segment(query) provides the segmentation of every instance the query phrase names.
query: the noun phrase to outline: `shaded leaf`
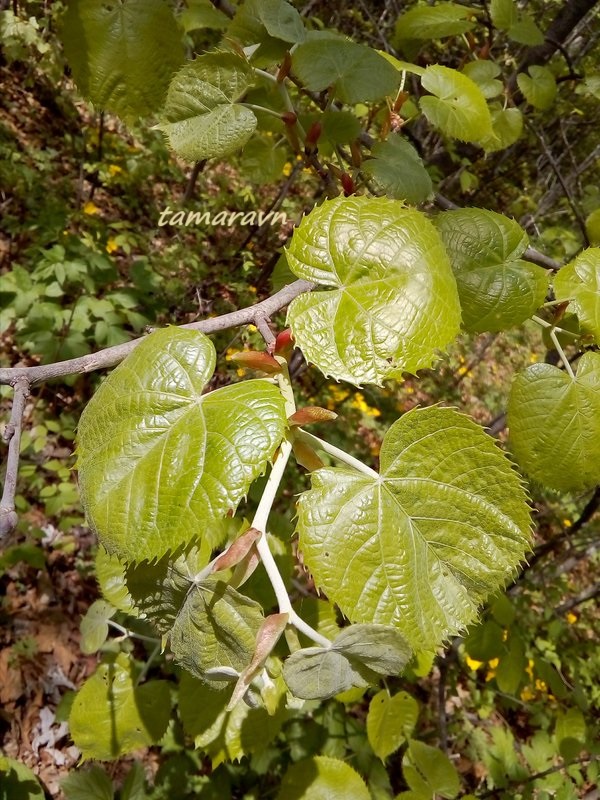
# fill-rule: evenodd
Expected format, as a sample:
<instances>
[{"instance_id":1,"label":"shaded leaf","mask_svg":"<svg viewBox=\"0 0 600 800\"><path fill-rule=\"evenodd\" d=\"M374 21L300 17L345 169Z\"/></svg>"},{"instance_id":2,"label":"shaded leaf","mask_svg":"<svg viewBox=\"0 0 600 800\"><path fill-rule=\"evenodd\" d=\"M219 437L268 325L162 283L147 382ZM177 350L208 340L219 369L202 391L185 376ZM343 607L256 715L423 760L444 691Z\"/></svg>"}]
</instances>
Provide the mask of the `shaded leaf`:
<instances>
[{"instance_id":1,"label":"shaded leaf","mask_svg":"<svg viewBox=\"0 0 600 800\"><path fill-rule=\"evenodd\" d=\"M435 224L445 244L456 279L463 313L463 322L466 329L473 332L500 331L522 323L532 315L544 302L549 282L548 270L520 259L528 244L527 235L515 221L494 212L473 208L444 212L436 217Z\"/></svg>"},{"instance_id":2,"label":"shaded leaf","mask_svg":"<svg viewBox=\"0 0 600 800\"><path fill-rule=\"evenodd\" d=\"M474 11L465 6L449 2L439 2L435 6L425 7L415 7L402 14L397 20L395 30L395 36L401 46L402 40L409 39L425 40L440 39L466 32L474 28L474 24L471 20Z\"/></svg>"},{"instance_id":3,"label":"shaded leaf","mask_svg":"<svg viewBox=\"0 0 600 800\"><path fill-rule=\"evenodd\" d=\"M431 649L475 619L478 606L513 574L530 545L530 517L525 492L516 471L489 436L472 420L450 409L429 408L411 411L391 426L382 443L380 477L371 477L348 468L320 469L311 475L312 489L300 497L298 525L301 551L317 585L351 621L396 625L414 649Z\"/></svg>"},{"instance_id":4,"label":"shaded leaf","mask_svg":"<svg viewBox=\"0 0 600 800\"><path fill-rule=\"evenodd\" d=\"M414 147L402 137L393 133L385 142L376 143L371 150L372 158L364 162L362 169L365 174L373 178L378 186L391 198L404 199L409 203L416 204L425 200L432 193L432 184L431 179L422 161Z\"/></svg>"},{"instance_id":5,"label":"shaded leaf","mask_svg":"<svg viewBox=\"0 0 600 800\"><path fill-rule=\"evenodd\" d=\"M292 302L288 311L288 320L296 343L307 359L327 375L358 384L365 382L379 384L386 378L399 378L403 371L412 372L431 365L438 349L445 347L456 335L459 323L459 304L453 276L441 240L425 216L391 199L360 197L329 199L305 217L294 233L286 255L289 266L296 275L326 286L325 290L302 295Z\"/></svg>"},{"instance_id":6,"label":"shaded leaf","mask_svg":"<svg viewBox=\"0 0 600 800\"><path fill-rule=\"evenodd\" d=\"M600 247L586 249L582 252L572 261L560 269L554 279L554 292L557 300L569 300L569 310L575 312L579 320L582 331L591 333L596 343L600 344Z\"/></svg>"},{"instance_id":7,"label":"shaded leaf","mask_svg":"<svg viewBox=\"0 0 600 800\"><path fill-rule=\"evenodd\" d=\"M105 771L101 767L93 765L89 768L85 768L74 771L61 781L61 788L68 800L113 800L114 792L112 781Z\"/></svg>"},{"instance_id":8,"label":"shaded leaf","mask_svg":"<svg viewBox=\"0 0 600 800\"><path fill-rule=\"evenodd\" d=\"M441 751L418 740L410 740L409 748L403 759L403 774L409 786L416 791L428 790L427 796L440 795L444 798L454 798L460 791L460 781L456 769L448 757Z\"/></svg>"},{"instance_id":9,"label":"shaded leaf","mask_svg":"<svg viewBox=\"0 0 600 800\"><path fill-rule=\"evenodd\" d=\"M511 447L521 467L534 481L559 491L580 491L600 484L600 353L588 352L581 357L574 380L566 372L548 364L534 364L517 375L511 389L508 406L508 420Z\"/></svg>"},{"instance_id":10,"label":"shaded leaf","mask_svg":"<svg viewBox=\"0 0 600 800\"><path fill-rule=\"evenodd\" d=\"M69 727L74 743L81 751L83 757L101 760L111 760L156 742L164 735L171 712L170 694L167 681L150 681L140 686L135 685L136 677L134 663L122 652L114 662L100 664L96 671L83 685L75 697L69 718Z\"/></svg>"},{"instance_id":11,"label":"shaded leaf","mask_svg":"<svg viewBox=\"0 0 600 800\"><path fill-rule=\"evenodd\" d=\"M375 754L382 760L395 751L411 736L417 721L419 710L417 701L406 692L402 691L390 697L388 690L382 690L371 699L366 724L368 740Z\"/></svg>"},{"instance_id":12,"label":"shaded leaf","mask_svg":"<svg viewBox=\"0 0 600 800\"><path fill-rule=\"evenodd\" d=\"M461 71L478 85L482 92L483 96L487 99L495 97L503 91L503 86L502 81L495 78L502 72L499 66L496 62L485 59L476 59L478 60L467 62Z\"/></svg>"},{"instance_id":13,"label":"shaded leaf","mask_svg":"<svg viewBox=\"0 0 600 800\"><path fill-rule=\"evenodd\" d=\"M33 771L20 761L0 754L0 799L5 800L45 800L45 794Z\"/></svg>"},{"instance_id":14,"label":"shaded leaf","mask_svg":"<svg viewBox=\"0 0 600 800\"><path fill-rule=\"evenodd\" d=\"M117 609L104 600L95 600L88 609L81 621L80 628L81 633L80 648L84 654L90 654L95 652L100 649L106 640L108 633L108 620L115 614Z\"/></svg>"},{"instance_id":15,"label":"shaded leaf","mask_svg":"<svg viewBox=\"0 0 600 800\"><path fill-rule=\"evenodd\" d=\"M480 142L481 146L488 152L495 152L507 148L516 142L521 136L523 129L523 116L521 112L518 108L508 108L504 109L499 103L494 103L490 105L492 121L493 135L488 137L484 137Z\"/></svg>"},{"instance_id":16,"label":"shaded leaf","mask_svg":"<svg viewBox=\"0 0 600 800\"><path fill-rule=\"evenodd\" d=\"M557 91L556 81L552 72L546 67L534 65L528 68L528 74L522 72L517 75L517 83L519 88L529 103L536 108L540 110L545 110L551 107L554 101Z\"/></svg>"},{"instance_id":17,"label":"shaded leaf","mask_svg":"<svg viewBox=\"0 0 600 800\"><path fill-rule=\"evenodd\" d=\"M343 761L325 756L316 756L300 761L292 765L287 771L283 778L277 800L326 800L370 800L370 793L362 779L354 770Z\"/></svg>"},{"instance_id":18,"label":"shaded leaf","mask_svg":"<svg viewBox=\"0 0 600 800\"><path fill-rule=\"evenodd\" d=\"M171 328L153 332L106 378L82 414L78 436L78 458L79 482L88 521L98 534L104 547L126 561L154 560L199 538L210 547L220 544L222 518L242 500L253 480L262 473L283 435L285 427L284 403L278 388L262 380L247 381L203 394L204 387L213 373L216 355L211 341L198 331Z\"/></svg>"},{"instance_id":19,"label":"shaded leaf","mask_svg":"<svg viewBox=\"0 0 600 800\"><path fill-rule=\"evenodd\" d=\"M440 129L445 135L469 142L477 142L493 134L491 116L484 96L478 85L467 76L453 69L438 65L434 65L426 68L421 79L423 88L430 92L434 96L422 96L419 102L423 112L431 124Z\"/></svg>"}]
</instances>

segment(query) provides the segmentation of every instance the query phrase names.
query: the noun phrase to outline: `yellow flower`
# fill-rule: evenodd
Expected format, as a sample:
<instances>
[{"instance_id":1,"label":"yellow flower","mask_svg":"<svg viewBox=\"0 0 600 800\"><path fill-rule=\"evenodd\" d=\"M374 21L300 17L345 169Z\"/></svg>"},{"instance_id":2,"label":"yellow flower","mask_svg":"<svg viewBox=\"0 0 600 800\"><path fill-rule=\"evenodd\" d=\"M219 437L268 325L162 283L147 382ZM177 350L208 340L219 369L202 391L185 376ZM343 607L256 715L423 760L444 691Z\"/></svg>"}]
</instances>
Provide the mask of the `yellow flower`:
<instances>
[{"instance_id":1,"label":"yellow flower","mask_svg":"<svg viewBox=\"0 0 600 800\"><path fill-rule=\"evenodd\" d=\"M568 624L572 625L576 623L578 618L573 612L568 612L566 616L566 621L567 619Z\"/></svg>"},{"instance_id":2,"label":"yellow flower","mask_svg":"<svg viewBox=\"0 0 600 800\"><path fill-rule=\"evenodd\" d=\"M252 324L249 324L247 327L248 331L252 332L256 332L258 330L256 326Z\"/></svg>"},{"instance_id":3,"label":"yellow flower","mask_svg":"<svg viewBox=\"0 0 600 800\"><path fill-rule=\"evenodd\" d=\"M293 168L291 162L286 162L283 167L282 172L283 175L287 177L291 174Z\"/></svg>"},{"instance_id":4,"label":"yellow flower","mask_svg":"<svg viewBox=\"0 0 600 800\"><path fill-rule=\"evenodd\" d=\"M535 689L541 692L547 692L547 686L545 682L539 679L536 679L535 684Z\"/></svg>"},{"instance_id":5,"label":"yellow flower","mask_svg":"<svg viewBox=\"0 0 600 800\"><path fill-rule=\"evenodd\" d=\"M529 658L527 667L525 669L526 672L533 681L533 670L534 662L531 658L530 660Z\"/></svg>"},{"instance_id":6,"label":"yellow flower","mask_svg":"<svg viewBox=\"0 0 600 800\"><path fill-rule=\"evenodd\" d=\"M494 678L496 674L496 669L500 659L496 658L488 661L488 670L485 679L487 683Z\"/></svg>"},{"instance_id":7,"label":"yellow flower","mask_svg":"<svg viewBox=\"0 0 600 800\"><path fill-rule=\"evenodd\" d=\"M477 671L482 665L483 667L484 662L473 659L469 656L466 656L466 663L469 668L473 671Z\"/></svg>"},{"instance_id":8,"label":"yellow flower","mask_svg":"<svg viewBox=\"0 0 600 800\"><path fill-rule=\"evenodd\" d=\"M123 169L119 166L115 164L111 164L108 168L108 171L111 176L114 176L118 174L123 172Z\"/></svg>"},{"instance_id":9,"label":"yellow flower","mask_svg":"<svg viewBox=\"0 0 600 800\"><path fill-rule=\"evenodd\" d=\"M526 687L520 692L520 697L522 701L527 702L535 698L535 694L530 687Z\"/></svg>"},{"instance_id":10,"label":"yellow flower","mask_svg":"<svg viewBox=\"0 0 600 800\"><path fill-rule=\"evenodd\" d=\"M564 526L564 527L568 528L572 526L573 523L568 519L563 519L562 522Z\"/></svg>"},{"instance_id":11,"label":"yellow flower","mask_svg":"<svg viewBox=\"0 0 600 800\"><path fill-rule=\"evenodd\" d=\"M109 238L106 245L106 251L110 254L114 252L119 249L119 245L118 245L113 237L109 237Z\"/></svg>"},{"instance_id":12,"label":"yellow flower","mask_svg":"<svg viewBox=\"0 0 600 800\"><path fill-rule=\"evenodd\" d=\"M87 201L83 207L83 213L90 215L94 215L100 213L100 209L97 207L93 201Z\"/></svg>"},{"instance_id":13,"label":"yellow flower","mask_svg":"<svg viewBox=\"0 0 600 800\"><path fill-rule=\"evenodd\" d=\"M242 377L246 374L246 370L243 368L237 368L236 370L236 374L240 377Z\"/></svg>"},{"instance_id":14,"label":"yellow flower","mask_svg":"<svg viewBox=\"0 0 600 800\"><path fill-rule=\"evenodd\" d=\"M538 359L538 355L534 353L533 352L530 356L530 363L537 363Z\"/></svg>"},{"instance_id":15,"label":"yellow flower","mask_svg":"<svg viewBox=\"0 0 600 800\"><path fill-rule=\"evenodd\" d=\"M257 293L257 288L254 286L249 285L247 288L250 293L255 294Z\"/></svg>"}]
</instances>

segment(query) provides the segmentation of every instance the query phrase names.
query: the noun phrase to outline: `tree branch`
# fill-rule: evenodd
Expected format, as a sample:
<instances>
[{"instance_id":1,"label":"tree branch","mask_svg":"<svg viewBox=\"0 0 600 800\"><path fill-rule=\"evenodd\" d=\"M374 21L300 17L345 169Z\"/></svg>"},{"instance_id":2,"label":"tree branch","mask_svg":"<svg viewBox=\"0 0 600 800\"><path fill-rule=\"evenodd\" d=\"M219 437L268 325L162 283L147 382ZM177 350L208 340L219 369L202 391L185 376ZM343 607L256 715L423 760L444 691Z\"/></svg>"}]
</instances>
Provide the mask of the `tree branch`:
<instances>
[{"instance_id":1,"label":"tree branch","mask_svg":"<svg viewBox=\"0 0 600 800\"><path fill-rule=\"evenodd\" d=\"M19 378L26 378L29 384L33 385L59 377L73 374L88 373L96 370L114 366L124 359L137 345L143 337L128 342L104 349L98 352L52 364L0 369L0 385L14 385ZM254 305L216 317L182 325L182 328L198 330L207 334L249 324L257 324L257 320L268 318L286 306L297 296L314 288L314 284L304 280L297 280L266 299Z\"/></svg>"},{"instance_id":2,"label":"tree branch","mask_svg":"<svg viewBox=\"0 0 600 800\"><path fill-rule=\"evenodd\" d=\"M15 495L17 482L21 435L23 418L27 399L30 393L30 383L26 377L18 377L14 383L14 395L10 419L1 437L8 443L8 453L5 478L2 497L0 501L0 542L15 529L18 519L15 510Z\"/></svg>"}]
</instances>

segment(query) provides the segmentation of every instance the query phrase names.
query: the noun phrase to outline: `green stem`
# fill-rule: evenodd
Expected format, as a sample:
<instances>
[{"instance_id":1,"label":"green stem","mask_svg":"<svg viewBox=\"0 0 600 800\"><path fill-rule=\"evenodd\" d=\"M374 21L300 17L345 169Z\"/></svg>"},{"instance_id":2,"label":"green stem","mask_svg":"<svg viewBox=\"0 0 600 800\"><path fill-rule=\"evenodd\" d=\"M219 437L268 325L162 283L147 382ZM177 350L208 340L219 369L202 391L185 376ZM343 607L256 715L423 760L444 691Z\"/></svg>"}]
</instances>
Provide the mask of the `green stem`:
<instances>
[{"instance_id":1,"label":"green stem","mask_svg":"<svg viewBox=\"0 0 600 800\"><path fill-rule=\"evenodd\" d=\"M557 328L551 324L533 314L532 320L542 326L550 329L549 332L550 337L556 349L568 375L574 380L575 379L575 375L561 345L556 334L558 329L559 333L562 329Z\"/></svg>"},{"instance_id":2,"label":"green stem","mask_svg":"<svg viewBox=\"0 0 600 800\"><path fill-rule=\"evenodd\" d=\"M239 104L254 111L261 112L274 116L281 121L281 114L273 109L255 104L249 103L244 102Z\"/></svg>"},{"instance_id":3,"label":"green stem","mask_svg":"<svg viewBox=\"0 0 600 800\"><path fill-rule=\"evenodd\" d=\"M379 480L380 476L377 472L343 450L303 430L298 430L296 436L304 439L306 443L325 452L362 473L372 478Z\"/></svg>"},{"instance_id":4,"label":"green stem","mask_svg":"<svg viewBox=\"0 0 600 800\"><path fill-rule=\"evenodd\" d=\"M140 634L134 632L117 623L112 620L107 620L108 625L121 633L123 637L131 638L135 638L141 641L145 641L147 642L156 644L160 647L160 640L154 637L150 637Z\"/></svg>"}]
</instances>

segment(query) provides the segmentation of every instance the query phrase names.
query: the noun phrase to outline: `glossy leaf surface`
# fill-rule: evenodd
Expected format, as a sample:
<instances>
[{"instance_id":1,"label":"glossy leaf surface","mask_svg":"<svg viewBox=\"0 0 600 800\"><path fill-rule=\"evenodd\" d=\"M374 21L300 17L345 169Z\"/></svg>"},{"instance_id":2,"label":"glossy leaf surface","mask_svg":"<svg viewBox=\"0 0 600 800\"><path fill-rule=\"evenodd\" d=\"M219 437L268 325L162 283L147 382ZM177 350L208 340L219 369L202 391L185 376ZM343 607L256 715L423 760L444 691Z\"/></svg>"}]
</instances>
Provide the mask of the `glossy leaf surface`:
<instances>
[{"instance_id":1,"label":"glossy leaf surface","mask_svg":"<svg viewBox=\"0 0 600 800\"><path fill-rule=\"evenodd\" d=\"M286 423L283 400L277 387L262 380L245 381L204 395L203 391L214 370L215 350L209 339L199 332L167 327L150 335L108 376L85 409L79 425L77 466L86 516L106 549L126 561L152 560L183 547L194 538L216 547L220 538L220 520L242 500L253 480L262 473L283 436Z\"/></svg>"},{"instance_id":2,"label":"glossy leaf surface","mask_svg":"<svg viewBox=\"0 0 600 800\"><path fill-rule=\"evenodd\" d=\"M446 135L466 142L475 142L493 134L491 116L484 96L478 85L467 76L453 69L434 64L426 69L421 79L423 88L430 92L432 96L424 96L419 100L421 109L432 125L440 129Z\"/></svg>"},{"instance_id":3,"label":"glossy leaf surface","mask_svg":"<svg viewBox=\"0 0 600 800\"><path fill-rule=\"evenodd\" d=\"M238 103L253 82L253 74L245 60L236 54L227 52L213 52L200 56L182 68L171 81L162 113L166 121L157 126L166 134L170 145L178 155L190 161L228 155L240 149L248 140L256 128L257 120L252 110Z\"/></svg>"},{"instance_id":4,"label":"glossy leaf surface","mask_svg":"<svg viewBox=\"0 0 600 800\"><path fill-rule=\"evenodd\" d=\"M518 374L513 383L508 404L508 420L511 447L521 467L536 482L560 491L579 491L600 484L600 353L588 352L581 357L574 380L564 371L548 364L534 364Z\"/></svg>"},{"instance_id":5,"label":"glossy leaf surface","mask_svg":"<svg viewBox=\"0 0 600 800\"><path fill-rule=\"evenodd\" d=\"M83 685L75 698L69 719L69 725L72 738L84 758L111 760L158 741L165 732L171 712L169 687L167 681L150 681L140 686L135 685L136 676L133 663L125 654L119 654L114 662L100 664L96 671Z\"/></svg>"},{"instance_id":6,"label":"glossy leaf surface","mask_svg":"<svg viewBox=\"0 0 600 800\"><path fill-rule=\"evenodd\" d=\"M325 756L316 756L298 762L290 767L283 778L277 800L350 800L371 800L371 796L367 787L360 776L348 765L343 761Z\"/></svg>"},{"instance_id":7,"label":"glossy leaf surface","mask_svg":"<svg viewBox=\"0 0 600 800\"><path fill-rule=\"evenodd\" d=\"M500 331L522 323L532 315L544 302L549 282L548 270L520 259L528 244L527 235L516 222L500 214L482 209L464 209L441 213L434 221L443 239L456 277L465 328L471 332Z\"/></svg>"},{"instance_id":8,"label":"glossy leaf surface","mask_svg":"<svg viewBox=\"0 0 600 800\"><path fill-rule=\"evenodd\" d=\"M432 183L429 175L415 149L408 141L399 135L393 134L386 141L377 143L373 147L371 151L372 158L363 163L363 172L367 175L371 176L388 197L405 200L409 203L416 204L425 200L432 193Z\"/></svg>"},{"instance_id":9,"label":"glossy leaf surface","mask_svg":"<svg viewBox=\"0 0 600 800\"><path fill-rule=\"evenodd\" d=\"M559 270L554 279L554 291L557 300L569 300L569 310L575 312L579 320L582 331L590 333L596 343L600 345L600 247L586 249L571 262Z\"/></svg>"},{"instance_id":10,"label":"glossy leaf surface","mask_svg":"<svg viewBox=\"0 0 600 800\"><path fill-rule=\"evenodd\" d=\"M318 587L353 621L396 625L414 649L431 649L475 619L478 605L510 577L530 546L530 515L522 483L509 461L485 432L470 419L450 409L430 408L410 412L394 423L385 436L381 451L381 474L377 478L346 468L324 468L312 474L312 489L300 497L298 527L301 551Z\"/></svg>"},{"instance_id":11,"label":"glossy leaf surface","mask_svg":"<svg viewBox=\"0 0 600 800\"><path fill-rule=\"evenodd\" d=\"M181 33L171 10L162 0L129 0L125 2L108 3L101 0L70 0L62 21L62 38L68 62L81 93L100 109L110 111L126 119L149 115L158 108L164 98L170 78L183 61L184 56Z\"/></svg>"},{"instance_id":12,"label":"glossy leaf surface","mask_svg":"<svg viewBox=\"0 0 600 800\"><path fill-rule=\"evenodd\" d=\"M288 318L296 343L309 361L317 365L326 375L358 384L369 383L381 384L384 379L400 377L403 371L412 372L431 365L437 350L446 346L457 334L460 317L458 296L453 275L440 239L430 222L420 213L392 200L351 197L326 201L305 217L295 232L286 254L289 266L296 275L326 286L326 290L303 295L295 299L289 307Z\"/></svg>"}]
</instances>

